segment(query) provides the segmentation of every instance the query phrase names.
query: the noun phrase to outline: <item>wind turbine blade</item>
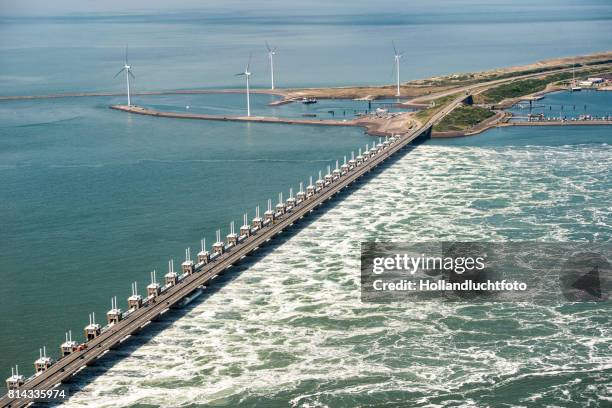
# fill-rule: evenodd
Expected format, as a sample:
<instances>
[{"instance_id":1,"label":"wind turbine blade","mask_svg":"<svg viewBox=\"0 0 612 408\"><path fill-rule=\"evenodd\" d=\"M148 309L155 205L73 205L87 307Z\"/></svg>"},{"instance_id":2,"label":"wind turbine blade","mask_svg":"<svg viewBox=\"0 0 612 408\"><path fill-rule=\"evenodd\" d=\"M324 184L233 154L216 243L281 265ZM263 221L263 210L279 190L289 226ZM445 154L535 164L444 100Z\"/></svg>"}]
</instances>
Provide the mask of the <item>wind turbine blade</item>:
<instances>
[{"instance_id":1,"label":"wind turbine blade","mask_svg":"<svg viewBox=\"0 0 612 408\"><path fill-rule=\"evenodd\" d=\"M237 73L239 74L235 74L235 76L243 76L247 74L244 73Z\"/></svg>"},{"instance_id":2,"label":"wind turbine blade","mask_svg":"<svg viewBox=\"0 0 612 408\"><path fill-rule=\"evenodd\" d=\"M128 45L126 45L125 52L125 65L128 65Z\"/></svg>"},{"instance_id":3,"label":"wind turbine blade","mask_svg":"<svg viewBox=\"0 0 612 408\"><path fill-rule=\"evenodd\" d=\"M269 45L268 41L265 41L266 49L267 47L268 52L272 52L272 50Z\"/></svg>"},{"instance_id":4,"label":"wind turbine blade","mask_svg":"<svg viewBox=\"0 0 612 408\"><path fill-rule=\"evenodd\" d=\"M393 40L392 39L392 44L394 51L394 55L398 55L397 49Z\"/></svg>"},{"instance_id":5,"label":"wind turbine blade","mask_svg":"<svg viewBox=\"0 0 612 408\"><path fill-rule=\"evenodd\" d=\"M113 78L115 78L125 70L125 68L123 68L118 72L117 73Z\"/></svg>"},{"instance_id":6,"label":"wind turbine blade","mask_svg":"<svg viewBox=\"0 0 612 408\"><path fill-rule=\"evenodd\" d=\"M245 73L248 72L249 72L250 65L252 58L252 53L250 53L248 63L246 68Z\"/></svg>"},{"instance_id":7,"label":"wind turbine blade","mask_svg":"<svg viewBox=\"0 0 612 408\"><path fill-rule=\"evenodd\" d=\"M135 79L135 75L133 74L131 68L130 70L129 68L128 73L133 79Z\"/></svg>"}]
</instances>

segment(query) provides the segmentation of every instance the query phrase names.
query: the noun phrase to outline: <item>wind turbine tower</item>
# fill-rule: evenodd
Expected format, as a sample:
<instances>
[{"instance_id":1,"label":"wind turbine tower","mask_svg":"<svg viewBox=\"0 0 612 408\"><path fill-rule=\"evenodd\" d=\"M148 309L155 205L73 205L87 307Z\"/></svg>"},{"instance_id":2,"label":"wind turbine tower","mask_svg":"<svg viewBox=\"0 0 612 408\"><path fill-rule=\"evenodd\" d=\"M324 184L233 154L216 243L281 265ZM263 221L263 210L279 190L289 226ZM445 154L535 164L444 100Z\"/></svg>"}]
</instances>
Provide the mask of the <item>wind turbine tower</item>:
<instances>
[{"instance_id":1,"label":"wind turbine tower","mask_svg":"<svg viewBox=\"0 0 612 408\"><path fill-rule=\"evenodd\" d=\"M249 61L244 72L236 74L236 76L245 76L246 80L246 89L247 109L247 116L251 117L250 110L250 95L249 78L251 74L250 69L251 57L250 55L249 60Z\"/></svg>"},{"instance_id":2,"label":"wind turbine tower","mask_svg":"<svg viewBox=\"0 0 612 408\"><path fill-rule=\"evenodd\" d=\"M393 41L392 42L394 51L394 55L396 72L396 86L397 84L396 96L400 97L400 60L402 56L402 55L397 49Z\"/></svg>"},{"instance_id":3,"label":"wind turbine tower","mask_svg":"<svg viewBox=\"0 0 612 408\"><path fill-rule=\"evenodd\" d=\"M271 48L267 41L266 42L266 47L268 51L269 63L270 63L271 83L271 89L273 90L275 89L274 78L274 56L276 53L277 47Z\"/></svg>"},{"instance_id":4,"label":"wind turbine tower","mask_svg":"<svg viewBox=\"0 0 612 408\"><path fill-rule=\"evenodd\" d=\"M132 69L128 62L128 48L126 45L125 54L125 60L124 67L113 77L115 78L120 74L125 71L126 75L127 97L128 106L131 106L130 91L130 76L134 79L136 78L132 72Z\"/></svg>"}]
</instances>

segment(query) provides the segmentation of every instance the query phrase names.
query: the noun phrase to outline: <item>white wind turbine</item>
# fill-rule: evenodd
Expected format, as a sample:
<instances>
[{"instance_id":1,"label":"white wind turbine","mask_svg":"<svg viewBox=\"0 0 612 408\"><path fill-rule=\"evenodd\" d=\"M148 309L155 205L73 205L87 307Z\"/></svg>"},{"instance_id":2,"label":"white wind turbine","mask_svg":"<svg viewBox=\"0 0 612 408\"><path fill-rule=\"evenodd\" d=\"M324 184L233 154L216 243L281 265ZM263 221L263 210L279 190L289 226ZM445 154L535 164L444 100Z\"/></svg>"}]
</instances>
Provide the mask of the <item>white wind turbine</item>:
<instances>
[{"instance_id":1,"label":"white wind turbine","mask_svg":"<svg viewBox=\"0 0 612 408\"><path fill-rule=\"evenodd\" d=\"M402 55L397 49L394 43L394 41L392 41L393 48L394 50L394 54L396 73L396 83L397 87L396 96L400 97L400 60L402 56Z\"/></svg>"},{"instance_id":2,"label":"white wind turbine","mask_svg":"<svg viewBox=\"0 0 612 408\"><path fill-rule=\"evenodd\" d=\"M113 77L115 78L120 74L125 71L126 75L127 93L128 106L131 106L130 93L130 76L134 79L136 78L132 72L132 69L128 62L128 48L126 45L125 54L125 60L124 67Z\"/></svg>"},{"instance_id":3,"label":"white wind turbine","mask_svg":"<svg viewBox=\"0 0 612 408\"><path fill-rule=\"evenodd\" d=\"M247 110L247 116L251 116L250 111L250 95L249 78L251 74L252 73L248 70L250 69L251 56L250 54L248 63L244 72L236 74L236 76L245 76L246 78L246 88Z\"/></svg>"},{"instance_id":4,"label":"white wind turbine","mask_svg":"<svg viewBox=\"0 0 612 408\"><path fill-rule=\"evenodd\" d=\"M271 89L273 90L275 89L274 78L274 65L273 60L276 53L277 47L271 48L266 40L266 47L268 51L269 63L270 63L271 79Z\"/></svg>"}]
</instances>

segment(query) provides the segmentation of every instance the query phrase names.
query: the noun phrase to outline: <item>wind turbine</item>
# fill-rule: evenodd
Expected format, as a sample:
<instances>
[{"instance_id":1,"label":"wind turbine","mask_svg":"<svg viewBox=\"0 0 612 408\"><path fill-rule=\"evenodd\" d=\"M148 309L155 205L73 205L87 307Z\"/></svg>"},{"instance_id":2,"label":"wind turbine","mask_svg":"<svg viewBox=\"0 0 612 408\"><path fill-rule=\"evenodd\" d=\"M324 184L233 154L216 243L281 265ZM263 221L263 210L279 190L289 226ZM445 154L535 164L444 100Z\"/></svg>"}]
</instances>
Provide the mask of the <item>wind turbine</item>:
<instances>
[{"instance_id":1,"label":"wind turbine","mask_svg":"<svg viewBox=\"0 0 612 408\"><path fill-rule=\"evenodd\" d=\"M396 70L397 87L396 96L400 97L400 60L402 56L402 55L397 49L393 40L392 43L394 51L394 55Z\"/></svg>"},{"instance_id":2,"label":"wind turbine","mask_svg":"<svg viewBox=\"0 0 612 408\"><path fill-rule=\"evenodd\" d=\"M251 60L251 56L250 54L249 59L249 60L244 72L236 74L236 76L245 76L246 78L246 87L247 109L247 116L251 116L250 113L250 96L249 79L251 72L249 71Z\"/></svg>"},{"instance_id":3,"label":"wind turbine","mask_svg":"<svg viewBox=\"0 0 612 408\"><path fill-rule=\"evenodd\" d=\"M277 47L271 48L266 40L266 47L268 51L268 55L270 64L271 76L271 89L273 90L275 89L274 80L274 69L273 60L274 56L276 53Z\"/></svg>"},{"instance_id":4,"label":"wind turbine","mask_svg":"<svg viewBox=\"0 0 612 408\"><path fill-rule=\"evenodd\" d=\"M134 79L136 78L132 72L132 69L128 62L128 48L126 45L125 54L125 60L124 67L113 77L115 78L120 74L125 71L126 75L127 93L128 106L131 106L130 93L130 76Z\"/></svg>"}]
</instances>

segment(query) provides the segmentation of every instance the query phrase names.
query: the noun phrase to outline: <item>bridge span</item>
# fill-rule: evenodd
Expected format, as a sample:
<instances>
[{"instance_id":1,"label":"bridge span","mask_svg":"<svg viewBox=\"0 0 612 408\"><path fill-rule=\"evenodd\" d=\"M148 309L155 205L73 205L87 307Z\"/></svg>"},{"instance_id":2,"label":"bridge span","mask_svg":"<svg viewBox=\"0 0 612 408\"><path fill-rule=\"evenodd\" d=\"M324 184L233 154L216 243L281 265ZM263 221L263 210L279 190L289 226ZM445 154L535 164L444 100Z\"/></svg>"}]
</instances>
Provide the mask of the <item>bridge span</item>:
<instances>
[{"instance_id":1,"label":"bridge span","mask_svg":"<svg viewBox=\"0 0 612 408\"><path fill-rule=\"evenodd\" d=\"M149 297L128 313L121 319L99 331L96 335L85 343L85 348L74 350L57 361L44 367L40 372L18 384L17 390L26 396L19 398L11 397L7 394L0 399L0 406L13 408L27 406L37 401L34 397L30 397L27 391L51 390L68 381L81 370L105 355L110 349L118 347L131 336L168 311L171 306L176 305L195 291L212 283L213 279L225 270L310 213L317 207L393 156L412 143L430 138L432 126L453 110L466 97L462 94L421 126L414 128L376 145L348 163L325 176L325 180L317 180L316 186L309 186L306 192L286 204L279 201L275 211L266 211L265 219L254 219L254 228L249 227L247 235L236 236L234 242L222 243L222 249L205 262L193 265L171 285L167 285L154 296Z\"/></svg>"}]
</instances>

